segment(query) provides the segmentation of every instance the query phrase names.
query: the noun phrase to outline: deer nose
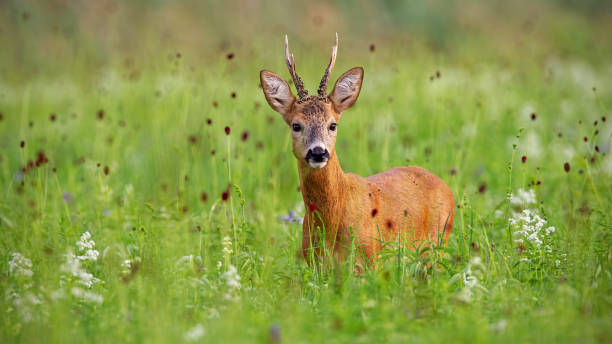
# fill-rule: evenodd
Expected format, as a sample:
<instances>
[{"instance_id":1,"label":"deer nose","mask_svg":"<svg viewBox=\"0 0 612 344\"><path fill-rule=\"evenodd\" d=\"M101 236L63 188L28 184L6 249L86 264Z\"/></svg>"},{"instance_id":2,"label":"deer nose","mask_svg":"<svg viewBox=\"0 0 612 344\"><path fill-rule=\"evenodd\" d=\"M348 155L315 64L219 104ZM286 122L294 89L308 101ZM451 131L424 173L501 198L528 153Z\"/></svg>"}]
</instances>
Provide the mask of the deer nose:
<instances>
[{"instance_id":1,"label":"deer nose","mask_svg":"<svg viewBox=\"0 0 612 344\"><path fill-rule=\"evenodd\" d=\"M325 149L321 147L313 147L315 148L309 150L306 157L306 161L311 159L316 162L323 162L324 160L329 158L329 152Z\"/></svg>"}]
</instances>

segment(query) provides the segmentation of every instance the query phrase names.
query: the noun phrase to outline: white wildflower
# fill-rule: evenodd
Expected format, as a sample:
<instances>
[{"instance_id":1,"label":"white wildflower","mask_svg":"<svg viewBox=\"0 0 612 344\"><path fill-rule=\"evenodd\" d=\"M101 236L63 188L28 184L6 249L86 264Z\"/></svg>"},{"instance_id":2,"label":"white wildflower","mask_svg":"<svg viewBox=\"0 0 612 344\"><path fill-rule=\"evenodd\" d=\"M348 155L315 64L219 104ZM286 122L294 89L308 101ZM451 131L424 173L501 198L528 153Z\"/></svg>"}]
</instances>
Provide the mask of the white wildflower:
<instances>
[{"instance_id":1,"label":"white wildflower","mask_svg":"<svg viewBox=\"0 0 612 344\"><path fill-rule=\"evenodd\" d=\"M461 301L468 303L472 301L475 294L475 290L478 289L484 291L488 291L480 283L479 278L481 278L485 269L485 268L480 257L474 257L468 264L464 270L461 274L461 278L465 287L458 293L456 297ZM453 279L458 279L459 276L456 275Z\"/></svg>"},{"instance_id":2,"label":"white wildflower","mask_svg":"<svg viewBox=\"0 0 612 344\"><path fill-rule=\"evenodd\" d=\"M11 255L11 259L9 262L9 273L19 276L24 276L30 279L33 275L32 264L31 260L19 253L16 252Z\"/></svg>"},{"instance_id":3,"label":"white wildflower","mask_svg":"<svg viewBox=\"0 0 612 344\"><path fill-rule=\"evenodd\" d=\"M195 341L199 340L205 334L205 330L203 326L204 325L198 324L186 332L184 336L185 340L192 342Z\"/></svg>"},{"instance_id":4,"label":"white wildflower","mask_svg":"<svg viewBox=\"0 0 612 344\"><path fill-rule=\"evenodd\" d=\"M71 252L66 253L66 259L65 263L61 267L62 271L69 273L73 280L82 285L90 288L97 283L101 281L89 273L81 266L81 260Z\"/></svg>"},{"instance_id":5,"label":"white wildflower","mask_svg":"<svg viewBox=\"0 0 612 344\"><path fill-rule=\"evenodd\" d=\"M40 295L31 291L33 285L32 278L34 274L32 270L33 265L30 259L15 251L11 256L9 263L9 286L5 293L5 300L13 306L8 311L15 311L23 322L27 323L42 315L46 315L46 312L38 307L42 302Z\"/></svg>"},{"instance_id":6,"label":"white wildflower","mask_svg":"<svg viewBox=\"0 0 612 344\"><path fill-rule=\"evenodd\" d=\"M72 287L71 291L74 296L87 302L93 303L102 304L103 300L103 296L99 294L77 287Z\"/></svg>"},{"instance_id":7,"label":"white wildflower","mask_svg":"<svg viewBox=\"0 0 612 344\"><path fill-rule=\"evenodd\" d=\"M99 304L103 302L103 297L100 295L88 290L102 281L95 277L92 273L88 272L86 267L82 265L87 261L98 261L99 253L95 248L95 243L91 238L90 232L85 232L75 244L80 252L86 252L82 255L76 255L70 249L65 256L65 262L61 265L61 270L65 273L62 277L61 282L62 286L69 282L72 286L71 293L73 296L86 302ZM65 294L62 289L53 292L55 298L63 298Z\"/></svg>"},{"instance_id":8,"label":"white wildflower","mask_svg":"<svg viewBox=\"0 0 612 344\"><path fill-rule=\"evenodd\" d=\"M184 256L178 259L176 263L175 262L175 266L180 267L189 264L193 261L193 255L187 255L189 256Z\"/></svg>"},{"instance_id":9,"label":"white wildflower","mask_svg":"<svg viewBox=\"0 0 612 344\"><path fill-rule=\"evenodd\" d=\"M88 251L84 254L86 255L77 256L78 259L81 260L88 260L95 261L97 260L99 256L99 252L96 250L86 250Z\"/></svg>"},{"instance_id":10,"label":"white wildflower","mask_svg":"<svg viewBox=\"0 0 612 344\"><path fill-rule=\"evenodd\" d=\"M525 206L536 203L536 199L534 190L532 189L527 190L527 191L520 188L519 188L516 195L512 194L510 194L510 201L512 205L517 206Z\"/></svg>"},{"instance_id":11,"label":"white wildflower","mask_svg":"<svg viewBox=\"0 0 612 344\"><path fill-rule=\"evenodd\" d=\"M89 239L91 239L91 235L88 231L84 233L83 233L79 241L75 242L81 252L82 251L89 249L93 249L95 245L95 241Z\"/></svg>"},{"instance_id":12,"label":"white wildflower","mask_svg":"<svg viewBox=\"0 0 612 344\"><path fill-rule=\"evenodd\" d=\"M226 285L231 289L239 289L240 287L240 282L241 278L237 271L237 269L232 265L230 265L227 271L222 274L222 278L226 281Z\"/></svg>"},{"instance_id":13,"label":"white wildflower","mask_svg":"<svg viewBox=\"0 0 612 344\"><path fill-rule=\"evenodd\" d=\"M221 278L225 281L227 288L227 292L224 297L227 300L233 300L238 297L237 292L241 286L240 282L241 278L236 269L233 265L229 265L228 270L221 275Z\"/></svg>"},{"instance_id":14,"label":"white wildflower","mask_svg":"<svg viewBox=\"0 0 612 344\"><path fill-rule=\"evenodd\" d=\"M222 240L223 249L223 253L229 255L234 251L231 249L232 243L231 239L229 236L225 236Z\"/></svg>"},{"instance_id":15,"label":"white wildflower","mask_svg":"<svg viewBox=\"0 0 612 344\"><path fill-rule=\"evenodd\" d=\"M516 238L515 242L520 243L529 242L539 249L543 243L543 239L553 233L556 229L552 226L547 226L547 222L534 211L526 208L523 212L516 214L509 220L510 224L517 230L513 233ZM547 251L552 251L551 247L547 245Z\"/></svg>"}]
</instances>

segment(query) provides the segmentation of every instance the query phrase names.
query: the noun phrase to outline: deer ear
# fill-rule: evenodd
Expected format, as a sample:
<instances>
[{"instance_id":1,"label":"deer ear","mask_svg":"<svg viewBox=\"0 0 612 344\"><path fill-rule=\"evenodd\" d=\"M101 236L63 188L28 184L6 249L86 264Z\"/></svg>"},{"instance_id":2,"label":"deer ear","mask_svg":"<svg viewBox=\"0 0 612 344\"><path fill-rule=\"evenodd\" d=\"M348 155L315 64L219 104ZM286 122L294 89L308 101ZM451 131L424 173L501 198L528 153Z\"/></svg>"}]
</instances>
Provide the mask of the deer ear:
<instances>
[{"instance_id":1,"label":"deer ear","mask_svg":"<svg viewBox=\"0 0 612 344\"><path fill-rule=\"evenodd\" d=\"M278 75L270 71L262 70L260 73L260 79L265 97L268 103L274 110L278 112L287 120L286 118L290 111L296 98L292 93L288 84Z\"/></svg>"},{"instance_id":2,"label":"deer ear","mask_svg":"<svg viewBox=\"0 0 612 344\"><path fill-rule=\"evenodd\" d=\"M353 105L356 101L360 93L364 72L362 67L355 67L346 72L337 80L333 90L329 96L330 99L337 113L341 113Z\"/></svg>"}]
</instances>

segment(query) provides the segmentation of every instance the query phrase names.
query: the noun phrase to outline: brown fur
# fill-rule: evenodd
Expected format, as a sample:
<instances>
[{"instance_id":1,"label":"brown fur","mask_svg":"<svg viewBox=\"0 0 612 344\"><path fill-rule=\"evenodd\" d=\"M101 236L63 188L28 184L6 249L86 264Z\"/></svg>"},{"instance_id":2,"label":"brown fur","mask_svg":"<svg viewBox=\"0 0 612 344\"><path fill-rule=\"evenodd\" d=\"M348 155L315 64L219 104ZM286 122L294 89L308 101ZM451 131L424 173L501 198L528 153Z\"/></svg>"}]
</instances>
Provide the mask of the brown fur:
<instances>
[{"instance_id":1,"label":"brown fur","mask_svg":"<svg viewBox=\"0 0 612 344\"><path fill-rule=\"evenodd\" d=\"M303 254L307 259L312 251L315 257L321 257L327 251L340 260L345 260L349 254L353 238L358 247L358 254L366 259L357 258L357 266L367 265L376 257L382 246L380 239L384 241L397 240L399 230L401 242L426 242L445 245L452 229L455 202L451 190L440 178L418 166L397 167L366 178L343 172L335 152L336 130L329 127L340 119L342 112L354 104L360 92L363 75L363 68L352 68L339 78L327 99L303 98L297 100L284 80L272 72L262 71L260 75L265 96L270 106L281 114L289 126L298 124L303 130L293 131L293 152L297 160L302 195L307 213L304 217L302 247ZM329 151L329 158L323 167L315 168L304 159L314 142Z\"/></svg>"},{"instance_id":2,"label":"brown fur","mask_svg":"<svg viewBox=\"0 0 612 344\"><path fill-rule=\"evenodd\" d=\"M439 178L422 168L415 166L393 168L385 172L364 178L357 175L343 172L335 152L324 169L312 169L303 161L298 161L298 167L302 193L306 209L315 204L319 215L307 213L304 219L302 248L304 256L308 258L311 242L315 248L315 256L320 255L323 239L317 235L317 227L321 228L325 227L326 235L325 239L326 249L342 261L348 256L352 242L351 235L355 236L359 251L370 263L381 248L380 235L386 241L397 240L398 230L402 231L401 242L431 241L445 245L452 229L454 210L454 198L448 186ZM358 258L358 265L367 263Z\"/></svg>"}]
</instances>

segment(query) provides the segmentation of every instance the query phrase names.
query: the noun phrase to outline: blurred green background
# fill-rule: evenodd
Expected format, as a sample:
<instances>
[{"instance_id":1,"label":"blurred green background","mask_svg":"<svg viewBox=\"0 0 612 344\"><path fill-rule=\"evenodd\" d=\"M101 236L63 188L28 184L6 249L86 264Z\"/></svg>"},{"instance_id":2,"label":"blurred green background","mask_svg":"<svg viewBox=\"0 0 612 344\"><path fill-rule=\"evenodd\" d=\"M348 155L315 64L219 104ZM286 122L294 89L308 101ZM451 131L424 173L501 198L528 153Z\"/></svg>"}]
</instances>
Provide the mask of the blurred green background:
<instances>
[{"instance_id":1,"label":"blurred green background","mask_svg":"<svg viewBox=\"0 0 612 344\"><path fill-rule=\"evenodd\" d=\"M30 77L35 75L97 70L130 59L137 71L180 52L188 65L199 70L233 52L238 62L255 60L273 68L282 58L282 37L287 33L300 65L322 65L334 32L340 32L341 55L337 62L344 64L356 63L369 54L369 44L375 44L378 51L414 52L424 49L443 54L443 58L454 59L474 66L493 59L511 65L515 56L533 59L544 59L552 55L601 63L609 62L612 26L610 2L592 0L538 1L374 1L218 1L37 1L3 1L0 7L0 36L4 47L1 52L3 77L15 76ZM254 75L244 75L249 81Z\"/></svg>"}]
</instances>

